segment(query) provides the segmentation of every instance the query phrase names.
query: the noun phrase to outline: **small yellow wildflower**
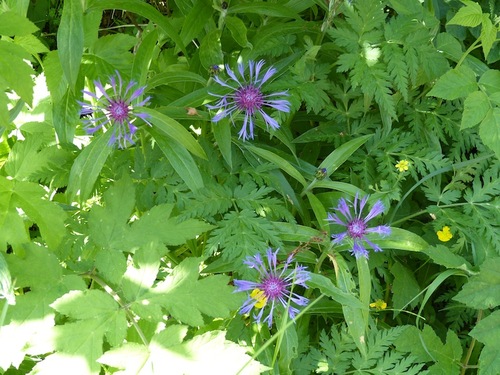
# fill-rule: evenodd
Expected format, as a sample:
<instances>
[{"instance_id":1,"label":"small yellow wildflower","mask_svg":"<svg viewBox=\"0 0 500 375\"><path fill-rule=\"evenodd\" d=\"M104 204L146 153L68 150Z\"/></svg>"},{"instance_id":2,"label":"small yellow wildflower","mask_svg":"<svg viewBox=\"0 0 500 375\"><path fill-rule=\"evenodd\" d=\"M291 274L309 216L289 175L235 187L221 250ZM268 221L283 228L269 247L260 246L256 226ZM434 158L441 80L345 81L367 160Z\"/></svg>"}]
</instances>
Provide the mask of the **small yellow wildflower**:
<instances>
[{"instance_id":1,"label":"small yellow wildflower","mask_svg":"<svg viewBox=\"0 0 500 375\"><path fill-rule=\"evenodd\" d=\"M442 230L438 231L437 232L438 239L443 242L448 242L453 236L448 226L444 226Z\"/></svg>"},{"instance_id":2,"label":"small yellow wildflower","mask_svg":"<svg viewBox=\"0 0 500 375\"><path fill-rule=\"evenodd\" d=\"M379 299L374 302L369 304L370 307L379 310L385 310L387 307L387 303L384 301L380 299Z\"/></svg>"},{"instance_id":3,"label":"small yellow wildflower","mask_svg":"<svg viewBox=\"0 0 500 375\"><path fill-rule=\"evenodd\" d=\"M394 166L400 171L398 172L403 172L408 170L409 168L409 161L407 160L401 160Z\"/></svg>"},{"instance_id":4,"label":"small yellow wildflower","mask_svg":"<svg viewBox=\"0 0 500 375\"><path fill-rule=\"evenodd\" d=\"M250 297L256 300L258 302L253 306L256 308L262 308L266 305L267 299L268 298L264 295L264 291L261 290L257 288L250 293Z\"/></svg>"}]
</instances>

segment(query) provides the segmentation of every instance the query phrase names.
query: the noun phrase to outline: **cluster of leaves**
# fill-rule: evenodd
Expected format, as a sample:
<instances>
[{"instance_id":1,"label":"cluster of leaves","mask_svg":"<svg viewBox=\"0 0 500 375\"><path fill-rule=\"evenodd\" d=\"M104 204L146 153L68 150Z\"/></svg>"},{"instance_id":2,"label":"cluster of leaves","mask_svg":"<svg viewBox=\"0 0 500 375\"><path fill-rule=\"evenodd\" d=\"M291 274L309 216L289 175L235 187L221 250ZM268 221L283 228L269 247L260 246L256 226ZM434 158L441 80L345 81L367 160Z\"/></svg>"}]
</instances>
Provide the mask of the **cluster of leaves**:
<instances>
[{"instance_id":1,"label":"cluster of leaves","mask_svg":"<svg viewBox=\"0 0 500 375\"><path fill-rule=\"evenodd\" d=\"M482 375L497 374L500 367L498 296L500 257L500 85L499 8L494 1L345 0L205 1L79 0L53 1L1 0L0 15L0 374L74 373L181 374L280 374L297 373L462 374L475 366ZM290 113L273 113L281 128L268 134L264 123L256 118L256 139L242 142L229 118L213 124L206 106L219 92L212 75L224 75L224 65L261 59L278 70L268 89L288 93ZM233 280L253 277L242 261L269 248L280 248L280 259L291 253L312 272L305 295L311 302L292 323L278 313L273 327L253 325L252 318L236 313L246 296L234 293ZM94 80L105 82L115 72L147 89L149 125L140 125L136 145L119 150L109 146L111 131L87 135L80 117L81 90L94 91ZM385 250L357 260L351 256L348 242L332 247L327 215L342 197L352 197L371 193L369 204L381 199L387 210L381 221L393 227L387 238L369 237ZM447 225L453 237L442 243L435 234ZM383 300L384 308L369 307L376 300ZM407 170L394 167L399 161L407 161Z\"/></svg>"}]
</instances>

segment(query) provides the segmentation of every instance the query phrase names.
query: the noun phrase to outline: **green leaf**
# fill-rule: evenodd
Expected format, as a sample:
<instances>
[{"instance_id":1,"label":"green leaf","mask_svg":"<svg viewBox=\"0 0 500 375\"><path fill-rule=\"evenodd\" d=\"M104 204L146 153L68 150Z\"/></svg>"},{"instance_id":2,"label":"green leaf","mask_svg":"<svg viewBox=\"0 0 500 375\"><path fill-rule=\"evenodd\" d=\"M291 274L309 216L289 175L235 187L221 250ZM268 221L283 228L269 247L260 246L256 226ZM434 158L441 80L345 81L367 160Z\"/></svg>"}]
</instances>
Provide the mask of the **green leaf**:
<instances>
[{"instance_id":1,"label":"green leaf","mask_svg":"<svg viewBox=\"0 0 500 375\"><path fill-rule=\"evenodd\" d=\"M12 89L27 103L32 106L34 81L32 77L33 69L24 61L30 59L30 55L21 47L12 43L0 40L0 87L8 86L7 87Z\"/></svg>"},{"instance_id":2,"label":"green leaf","mask_svg":"<svg viewBox=\"0 0 500 375\"><path fill-rule=\"evenodd\" d=\"M66 233L65 223L64 222L67 216L61 207L54 203L43 199L46 194L45 190L37 184L26 182L15 182L13 200L16 207L19 207L39 226L42 237L50 248L55 249L61 242Z\"/></svg>"},{"instance_id":3,"label":"green leaf","mask_svg":"<svg viewBox=\"0 0 500 375\"><path fill-rule=\"evenodd\" d=\"M230 31L233 38L241 47L246 47L248 44L247 33L247 29L243 21L237 17L227 16L225 20L227 26Z\"/></svg>"},{"instance_id":4,"label":"green leaf","mask_svg":"<svg viewBox=\"0 0 500 375\"><path fill-rule=\"evenodd\" d=\"M392 285L393 299L393 303L394 309L404 309L409 303L412 310L415 307L419 301L416 297L420 292L420 287L412 271L398 262L395 262L390 271L394 276L394 280ZM394 311L395 315L397 315L398 311Z\"/></svg>"},{"instance_id":5,"label":"green leaf","mask_svg":"<svg viewBox=\"0 0 500 375\"><path fill-rule=\"evenodd\" d=\"M488 98L486 94L482 91L475 91L468 95L464 103L464 109L461 124L461 130L472 127L480 123L486 116L491 106Z\"/></svg>"},{"instance_id":6,"label":"green leaf","mask_svg":"<svg viewBox=\"0 0 500 375\"><path fill-rule=\"evenodd\" d=\"M154 52L157 47L158 37L158 31L155 29L145 35L139 46L135 55L132 68L131 79L138 83L139 86L145 86L147 81L149 68L152 61Z\"/></svg>"},{"instance_id":7,"label":"green leaf","mask_svg":"<svg viewBox=\"0 0 500 375\"><path fill-rule=\"evenodd\" d=\"M75 160L70 172L68 187L68 194L71 201L78 195L81 202L85 200L91 195L95 183L108 157L114 149L109 144L112 134L112 130L93 138L92 142L84 148Z\"/></svg>"},{"instance_id":8,"label":"green leaf","mask_svg":"<svg viewBox=\"0 0 500 375\"><path fill-rule=\"evenodd\" d=\"M500 350L495 342L495 345L491 346L492 345L487 345L482 348L481 353L479 357L479 373L482 375L497 375L500 367Z\"/></svg>"},{"instance_id":9,"label":"green leaf","mask_svg":"<svg viewBox=\"0 0 500 375\"><path fill-rule=\"evenodd\" d=\"M0 300L5 298L9 305L15 305L15 298L13 285L11 276L9 270L9 268L1 252L0 253ZM3 325L4 321L0 320L0 325Z\"/></svg>"},{"instance_id":10,"label":"green leaf","mask_svg":"<svg viewBox=\"0 0 500 375\"><path fill-rule=\"evenodd\" d=\"M152 287L157 278L160 265L160 260L161 256L158 252L157 248L159 247L157 243L151 242L150 243L140 248L135 252L133 264L129 264L127 268L121 285L125 298L129 301L135 301Z\"/></svg>"},{"instance_id":11,"label":"green leaf","mask_svg":"<svg viewBox=\"0 0 500 375\"><path fill-rule=\"evenodd\" d=\"M173 140L167 140L159 134L155 129L151 129L150 131L159 147L172 166L188 187L191 190L195 192L203 188L204 184L199 168L191 155L184 147Z\"/></svg>"},{"instance_id":12,"label":"green leaf","mask_svg":"<svg viewBox=\"0 0 500 375\"><path fill-rule=\"evenodd\" d=\"M71 143L74 137L76 125L79 120L79 112L80 108L73 91L68 89L66 93L60 100L53 98L53 104L52 119L54 128L61 143Z\"/></svg>"},{"instance_id":13,"label":"green leaf","mask_svg":"<svg viewBox=\"0 0 500 375\"><path fill-rule=\"evenodd\" d=\"M427 96L433 96L444 99L451 100L463 97L466 97L473 92L477 91L478 87L475 75L472 69L464 65L460 65L459 67L447 72L441 77L438 80Z\"/></svg>"},{"instance_id":14,"label":"green leaf","mask_svg":"<svg viewBox=\"0 0 500 375\"><path fill-rule=\"evenodd\" d=\"M31 34L38 30L37 26L25 17L21 16L15 12L11 11L8 11L0 14L0 35L10 36L19 35L26 35Z\"/></svg>"},{"instance_id":15,"label":"green leaf","mask_svg":"<svg viewBox=\"0 0 500 375\"><path fill-rule=\"evenodd\" d=\"M184 20L180 37L186 46L199 36L203 29L208 23L213 13L213 8L211 3L203 1L193 2L193 5L184 19Z\"/></svg>"},{"instance_id":16,"label":"green leaf","mask_svg":"<svg viewBox=\"0 0 500 375\"><path fill-rule=\"evenodd\" d=\"M322 230L328 233L329 229L329 223L326 221L327 215L325 208L319 199L313 194L309 192L308 191L307 196L307 197L311 206L316 217L318 227Z\"/></svg>"},{"instance_id":17,"label":"green leaf","mask_svg":"<svg viewBox=\"0 0 500 375\"><path fill-rule=\"evenodd\" d=\"M469 262L459 255L451 252L449 248L443 245L439 245L427 248L423 252L429 256L435 263L443 266L449 268L460 269L468 272L472 272L472 267Z\"/></svg>"},{"instance_id":18,"label":"green leaf","mask_svg":"<svg viewBox=\"0 0 500 375\"><path fill-rule=\"evenodd\" d=\"M354 295L346 292L335 286L331 280L325 276L314 273L310 273L311 278L307 281L307 285L313 288L318 288L322 293L336 301L342 305L360 309L366 308L361 303Z\"/></svg>"},{"instance_id":19,"label":"green leaf","mask_svg":"<svg viewBox=\"0 0 500 375\"><path fill-rule=\"evenodd\" d=\"M423 238L412 232L399 228L391 227L391 235L385 238L381 238L377 235L375 236L371 234L367 236L371 240L373 240L384 249L394 249L412 251L424 251L430 246Z\"/></svg>"},{"instance_id":20,"label":"green leaf","mask_svg":"<svg viewBox=\"0 0 500 375\"><path fill-rule=\"evenodd\" d=\"M132 343L128 343L119 348L108 351L98 359L99 362L115 368L122 369L128 374L138 374L163 375L168 368L168 375L203 374L229 374L252 375L261 373L260 364L247 355L245 348L225 339L225 332L213 331L198 335L190 340L183 342L187 332L186 326L172 325L155 335L148 346ZM220 369L223 363L223 370Z\"/></svg>"},{"instance_id":21,"label":"green leaf","mask_svg":"<svg viewBox=\"0 0 500 375\"><path fill-rule=\"evenodd\" d=\"M118 9L127 11L138 14L155 23L170 37L177 47L183 52L185 56L189 56L182 40L170 23L168 17L166 17L155 8L149 4L141 1L142 0L107 0L104 2L100 0L92 0L88 2L87 12L96 11L102 11L108 9Z\"/></svg>"},{"instance_id":22,"label":"green leaf","mask_svg":"<svg viewBox=\"0 0 500 375\"><path fill-rule=\"evenodd\" d=\"M500 108L497 107L490 109L490 110L480 125L479 132L481 139L484 143L487 146L496 153L497 158L500 158Z\"/></svg>"},{"instance_id":23,"label":"green leaf","mask_svg":"<svg viewBox=\"0 0 500 375\"><path fill-rule=\"evenodd\" d=\"M211 31L204 37L202 41L199 49L199 53L200 59L202 64L205 69L209 69L211 66L216 65L223 63L224 59L221 47L221 43L220 40L221 34L220 30L216 29Z\"/></svg>"},{"instance_id":24,"label":"green leaf","mask_svg":"<svg viewBox=\"0 0 500 375\"><path fill-rule=\"evenodd\" d=\"M229 277L221 275L209 276L199 279L199 266L201 259L197 258L187 258L174 268L173 272L148 293L143 296L143 300L148 300L153 303L159 303L176 319L193 326L202 326L204 322L202 314L215 318L225 318L230 316L232 311L236 310L244 298L243 293L235 294L232 286L228 285ZM213 298L213 290L217 290L217 299Z\"/></svg>"},{"instance_id":25,"label":"green leaf","mask_svg":"<svg viewBox=\"0 0 500 375\"><path fill-rule=\"evenodd\" d=\"M190 132L183 126L172 118L152 109L147 108L143 108L143 112L144 112L151 116L147 119L154 125L156 132L152 130L153 135L156 135L157 140L163 136L167 136L172 141L177 143L189 151L194 155L203 159L208 159L203 149Z\"/></svg>"},{"instance_id":26,"label":"green leaf","mask_svg":"<svg viewBox=\"0 0 500 375\"><path fill-rule=\"evenodd\" d=\"M473 27L477 26L481 23L482 19L482 11L481 7L478 3L471 1L466 0L462 1L466 6L459 9L458 13L446 24L451 25L459 25L469 27Z\"/></svg>"},{"instance_id":27,"label":"green leaf","mask_svg":"<svg viewBox=\"0 0 500 375\"><path fill-rule=\"evenodd\" d=\"M498 310L493 312L485 318L478 322L474 328L468 334L482 343L488 346L494 347L498 346L498 339L500 332L500 311Z\"/></svg>"},{"instance_id":28,"label":"green leaf","mask_svg":"<svg viewBox=\"0 0 500 375\"><path fill-rule=\"evenodd\" d=\"M84 39L83 16L83 8L81 0L68 0L64 2L61 20L59 26L57 34L57 44L60 61L65 76L69 83L71 88L74 90L79 73L81 61L83 54Z\"/></svg>"},{"instance_id":29,"label":"green leaf","mask_svg":"<svg viewBox=\"0 0 500 375\"><path fill-rule=\"evenodd\" d=\"M467 283L462 288L462 289L453 299L463 303L469 307L476 309L490 309L500 305L500 275L498 271L500 264L500 257L495 258L490 258L481 265L479 274L471 277Z\"/></svg>"},{"instance_id":30,"label":"green leaf","mask_svg":"<svg viewBox=\"0 0 500 375\"><path fill-rule=\"evenodd\" d=\"M268 17L277 17L294 18L298 18L298 14L288 9L286 6L278 4L270 3L262 3L256 2L254 3L238 4L230 6L228 9L228 14L249 13L253 13L262 15Z\"/></svg>"},{"instance_id":31,"label":"green leaf","mask_svg":"<svg viewBox=\"0 0 500 375\"><path fill-rule=\"evenodd\" d=\"M492 47L496 40L497 33L498 31L496 26L492 22L490 18L489 14L483 14L482 16L481 39L481 43L485 59L487 59L489 53Z\"/></svg>"},{"instance_id":32,"label":"green leaf","mask_svg":"<svg viewBox=\"0 0 500 375\"><path fill-rule=\"evenodd\" d=\"M481 89L485 91L488 96L500 92L500 71L493 69L487 69L481 76L478 82Z\"/></svg>"},{"instance_id":33,"label":"green leaf","mask_svg":"<svg viewBox=\"0 0 500 375\"><path fill-rule=\"evenodd\" d=\"M300 172L286 160L280 156L268 150L256 147L249 144L245 144L245 148L246 148L253 153L261 157L274 164L299 182L305 187L308 184Z\"/></svg>"},{"instance_id":34,"label":"green leaf","mask_svg":"<svg viewBox=\"0 0 500 375\"><path fill-rule=\"evenodd\" d=\"M224 159L232 170L232 161L232 151L231 147L232 143L230 122L228 118L224 118L216 124L212 124L212 131L218 147Z\"/></svg>"}]
</instances>

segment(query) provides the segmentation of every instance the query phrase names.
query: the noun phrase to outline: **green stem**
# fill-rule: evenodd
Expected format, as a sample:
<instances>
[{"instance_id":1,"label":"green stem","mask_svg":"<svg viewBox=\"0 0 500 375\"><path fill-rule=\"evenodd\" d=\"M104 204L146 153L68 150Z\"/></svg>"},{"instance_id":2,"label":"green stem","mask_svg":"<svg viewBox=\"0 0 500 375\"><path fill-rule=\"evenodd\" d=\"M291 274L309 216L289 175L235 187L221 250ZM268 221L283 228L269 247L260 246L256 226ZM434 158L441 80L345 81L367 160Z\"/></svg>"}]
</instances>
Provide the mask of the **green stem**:
<instances>
[{"instance_id":1,"label":"green stem","mask_svg":"<svg viewBox=\"0 0 500 375\"><path fill-rule=\"evenodd\" d=\"M460 375L464 375L466 371L469 367L468 363L472 354L476 341L477 340L473 338L471 342L465 357L463 363ZM476 326L481 320L483 315L483 310L479 310L476 322Z\"/></svg>"}]
</instances>

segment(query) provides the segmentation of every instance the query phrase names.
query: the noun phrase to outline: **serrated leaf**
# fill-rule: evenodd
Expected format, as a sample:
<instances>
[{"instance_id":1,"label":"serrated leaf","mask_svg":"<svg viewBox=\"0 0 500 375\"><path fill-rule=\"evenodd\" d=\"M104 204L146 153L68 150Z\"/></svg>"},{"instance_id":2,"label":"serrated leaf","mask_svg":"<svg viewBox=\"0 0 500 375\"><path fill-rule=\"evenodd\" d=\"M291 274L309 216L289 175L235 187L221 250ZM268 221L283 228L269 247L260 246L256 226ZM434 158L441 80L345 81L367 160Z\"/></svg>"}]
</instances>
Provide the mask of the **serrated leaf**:
<instances>
[{"instance_id":1,"label":"serrated leaf","mask_svg":"<svg viewBox=\"0 0 500 375\"><path fill-rule=\"evenodd\" d=\"M500 305L500 275L498 272L500 265L500 258L490 258L481 265L479 274L471 277L467 283L462 288L462 289L453 299L463 303L469 307L476 309L489 309Z\"/></svg>"},{"instance_id":2,"label":"serrated leaf","mask_svg":"<svg viewBox=\"0 0 500 375\"><path fill-rule=\"evenodd\" d=\"M75 88L77 78L79 73L81 61L83 54L84 38L83 17L84 11L81 0L66 0L64 4L61 18L57 34L57 44L59 57L64 74L69 83L71 88Z\"/></svg>"},{"instance_id":3,"label":"serrated leaf","mask_svg":"<svg viewBox=\"0 0 500 375\"><path fill-rule=\"evenodd\" d=\"M482 11L481 7L478 3L471 1L462 1L466 6L459 9L455 16L446 24L451 25L458 25L470 27L474 27L479 25L482 20Z\"/></svg>"},{"instance_id":4,"label":"serrated leaf","mask_svg":"<svg viewBox=\"0 0 500 375\"><path fill-rule=\"evenodd\" d=\"M32 106L34 81L32 77L34 73L33 69L27 64L25 60L30 60L30 55L23 48L15 44L0 40L0 84L5 84L12 89L27 103Z\"/></svg>"},{"instance_id":5,"label":"serrated leaf","mask_svg":"<svg viewBox=\"0 0 500 375\"><path fill-rule=\"evenodd\" d=\"M0 14L0 35L10 36L19 35L26 35L31 34L38 30L37 26L25 17L21 16L15 12L11 11L7 11Z\"/></svg>"},{"instance_id":6,"label":"serrated leaf","mask_svg":"<svg viewBox=\"0 0 500 375\"><path fill-rule=\"evenodd\" d=\"M128 343L119 348L108 351L97 361L103 364L124 370L122 374L149 375L163 375L167 368L169 375L195 375L202 374L235 375L233 374L250 375L259 374L261 365L245 353L246 349L225 339L225 332L213 331L198 335L189 341L182 342L188 328L181 326L173 325L158 333L154 336L149 346Z\"/></svg>"},{"instance_id":7,"label":"serrated leaf","mask_svg":"<svg viewBox=\"0 0 500 375\"><path fill-rule=\"evenodd\" d=\"M495 42L498 31L497 27L492 22L490 18L489 14L483 14L482 16L481 37L481 43L485 59L487 59L489 53L492 47Z\"/></svg>"},{"instance_id":8,"label":"serrated leaf","mask_svg":"<svg viewBox=\"0 0 500 375\"><path fill-rule=\"evenodd\" d=\"M482 343L488 346L494 347L498 345L497 339L500 332L500 311L498 310L493 312L485 318L478 322L474 328L468 334Z\"/></svg>"},{"instance_id":9,"label":"serrated leaf","mask_svg":"<svg viewBox=\"0 0 500 375\"><path fill-rule=\"evenodd\" d=\"M427 96L433 96L444 99L451 100L463 97L466 97L473 92L477 91L478 86L474 72L472 69L464 65L460 65L459 67L448 71L441 77L438 80Z\"/></svg>"},{"instance_id":10,"label":"serrated leaf","mask_svg":"<svg viewBox=\"0 0 500 375\"><path fill-rule=\"evenodd\" d=\"M199 266L201 259L197 258L187 258L174 268L173 272L148 293L143 296L142 300L148 300L152 303L159 303L176 319L193 326L199 326L204 324L202 313L214 318L222 318L229 317L230 313L238 308L244 296L233 293L234 289L228 285L229 277L221 275L209 276L199 279ZM213 291L217 289L217 298L213 299Z\"/></svg>"},{"instance_id":11,"label":"serrated leaf","mask_svg":"<svg viewBox=\"0 0 500 375\"><path fill-rule=\"evenodd\" d=\"M490 104L489 100L487 96L484 92L480 91L475 91L468 95L464 103L464 109L461 124L461 130L472 127L480 123L485 118L487 114L490 109Z\"/></svg>"},{"instance_id":12,"label":"serrated leaf","mask_svg":"<svg viewBox=\"0 0 500 375\"><path fill-rule=\"evenodd\" d=\"M452 268L461 269L470 272L472 271L472 267L469 262L459 255L451 252L450 249L443 245L439 245L432 247L430 247L424 251L435 263L443 266L447 268Z\"/></svg>"},{"instance_id":13,"label":"serrated leaf","mask_svg":"<svg viewBox=\"0 0 500 375\"><path fill-rule=\"evenodd\" d=\"M395 310L404 309L410 304L410 310L416 306L419 300L414 298L419 294L421 289L412 271L398 262L395 262L391 268L390 271L394 276L392 287L393 297L393 305ZM395 315L399 312L398 311L394 311Z\"/></svg>"},{"instance_id":14,"label":"serrated leaf","mask_svg":"<svg viewBox=\"0 0 500 375\"><path fill-rule=\"evenodd\" d=\"M489 110L486 116L480 125L479 132L481 139L484 143L487 146L496 154L497 158L500 158L500 108L496 107Z\"/></svg>"}]
</instances>

